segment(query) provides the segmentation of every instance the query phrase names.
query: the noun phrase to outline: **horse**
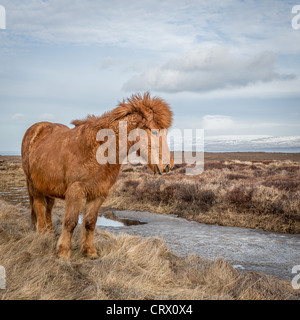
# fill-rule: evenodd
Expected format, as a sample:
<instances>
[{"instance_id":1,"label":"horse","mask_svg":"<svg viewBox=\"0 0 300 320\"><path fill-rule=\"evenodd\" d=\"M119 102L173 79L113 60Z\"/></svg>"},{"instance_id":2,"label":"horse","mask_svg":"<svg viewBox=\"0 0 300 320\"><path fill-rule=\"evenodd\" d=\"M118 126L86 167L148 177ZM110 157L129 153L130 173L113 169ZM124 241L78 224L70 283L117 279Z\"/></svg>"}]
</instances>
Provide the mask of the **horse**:
<instances>
[{"instance_id":1,"label":"horse","mask_svg":"<svg viewBox=\"0 0 300 320\"><path fill-rule=\"evenodd\" d=\"M124 132L120 132L120 122L127 124L127 138L134 129L145 130L147 139L146 147L136 151L143 159L147 159L147 163L154 174L168 173L174 167L174 161L168 148L163 151L169 154L169 162L163 164L161 150L155 154L151 154L151 141L152 133L156 130L168 129L172 123L172 112L169 105L162 99L158 97L151 97L149 92L142 94L135 94L119 103L116 108L99 116L89 115L83 120L76 120L71 123L75 126L70 128L62 124L43 122L36 123L27 130L23 138L21 151L22 157L22 165L26 178L31 210L31 217L33 228L39 232L53 232L51 212L56 198L65 199L65 207L61 234L57 243L57 256L64 259L71 259L71 244L73 232L77 224L81 210L84 206L81 236L81 253L88 258L96 258L98 254L94 244L94 232L99 211L111 188L117 180L122 163L120 155L120 147L119 139L124 138ZM115 134L116 150L116 163L99 163L96 156L99 148L106 142L97 138L98 132L106 128ZM129 155L130 148L134 147L134 141L127 140L127 150L125 155ZM166 141L166 135L162 135L160 139ZM148 160L152 158L156 158L154 162Z\"/></svg>"}]
</instances>

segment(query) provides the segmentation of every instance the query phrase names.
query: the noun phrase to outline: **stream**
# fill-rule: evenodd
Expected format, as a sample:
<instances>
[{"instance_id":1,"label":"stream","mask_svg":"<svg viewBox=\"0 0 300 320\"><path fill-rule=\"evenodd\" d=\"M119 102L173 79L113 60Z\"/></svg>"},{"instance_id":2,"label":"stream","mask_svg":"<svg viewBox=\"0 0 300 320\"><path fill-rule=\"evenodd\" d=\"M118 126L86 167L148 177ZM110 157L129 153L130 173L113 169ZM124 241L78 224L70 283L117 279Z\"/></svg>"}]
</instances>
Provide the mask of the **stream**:
<instances>
[{"instance_id":1,"label":"stream","mask_svg":"<svg viewBox=\"0 0 300 320\"><path fill-rule=\"evenodd\" d=\"M293 266L300 265L300 235L286 234L282 233L268 232L258 229L253 229L203 224L197 222L185 220L174 215L168 215L145 212L113 210L114 216L120 220L125 219L133 220L144 222L144 224L130 225L126 225L122 222L109 219L103 216L99 216L97 222L98 227L106 229L114 234L125 233L147 237L158 237L164 239L168 247L175 253L184 257L190 254L195 254L205 258L214 259L221 257L227 260L233 266L241 271L249 271L262 272L266 274L274 276L280 279L290 280L296 275L292 273ZM14 203L21 202L28 205L28 200L23 189L18 190L15 189L0 193L1 197Z\"/></svg>"},{"instance_id":2,"label":"stream","mask_svg":"<svg viewBox=\"0 0 300 320\"><path fill-rule=\"evenodd\" d=\"M103 217L99 217L97 224L99 228L106 229L114 234L125 233L147 237L158 237L164 239L168 247L174 252L183 257L191 254L195 254L205 258L214 259L221 257L225 259L234 267L242 271L249 271L262 272L266 274L274 276L280 279L290 280L296 275L291 273L293 266L300 265L300 235L287 234L271 232L267 232L260 229L253 229L202 224L200 223L186 220L173 215L156 214L147 212L125 211L114 210L113 212L117 218L136 220L147 223L138 225L126 226L119 222L111 220L111 224L106 221L104 226Z\"/></svg>"}]
</instances>

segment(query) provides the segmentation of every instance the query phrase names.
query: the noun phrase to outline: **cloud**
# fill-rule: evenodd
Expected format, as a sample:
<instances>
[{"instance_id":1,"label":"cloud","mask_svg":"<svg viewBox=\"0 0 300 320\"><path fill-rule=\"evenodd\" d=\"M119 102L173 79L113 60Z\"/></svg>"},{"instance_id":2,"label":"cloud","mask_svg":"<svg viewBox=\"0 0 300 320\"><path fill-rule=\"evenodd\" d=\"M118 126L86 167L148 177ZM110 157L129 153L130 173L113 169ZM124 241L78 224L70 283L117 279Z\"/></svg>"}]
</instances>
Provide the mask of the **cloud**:
<instances>
[{"instance_id":1,"label":"cloud","mask_svg":"<svg viewBox=\"0 0 300 320\"><path fill-rule=\"evenodd\" d=\"M204 131L205 130L221 130L232 129L232 128L234 125L234 121L232 117L231 116L219 115L205 115L203 118L203 122L202 122Z\"/></svg>"},{"instance_id":2,"label":"cloud","mask_svg":"<svg viewBox=\"0 0 300 320\"><path fill-rule=\"evenodd\" d=\"M40 114L39 119L41 121L53 121L55 119L55 115L49 113L45 113L41 115Z\"/></svg>"},{"instance_id":3,"label":"cloud","mask_svg":"<svg viewBox=\"0 0 300 320\"><path fill-rule=\"evenodd\" d=\"M23 37L35 41L51 44L73 44L88 45L92 44L109 45L116 45L120 47L131 47L158 50L165 48L175 48L179 45L184 46L191 44L194 38L194 32L189 36L190 27L185 27L184 34L182 25L178 22L182 14L181 7L185 6L179 3L167 2L162 5L161 1L156 0L148 1L141 1L133 0L126 3L122 0L103 1L91 0L68 0L60 1L56 0L46 1L39 0L33 1L28 1L14 0L16 1L3 0L9 16L8 32L13 32L15 41L18 39L22 41ZM169 23L170 19L176 23Z\"/></svg>"},{"instance_id":4,"label":"cloud","mask_svg":"<svg viewBox=\"0 0 300 320\"><path fill-rule=\"evenodd\" d=\"M23 119L25 116L25 115L21 113L17 113L15 114L11 117L12 119L13 120L17 120L15 121Z\"/></svg>"},{"instance_id":5,"label":"cloud","mask_svg":"<svg viewBox=\"0 0 300 320\"><path fill-rule=\"evenodd\" d=\"M124 64L125 61L121 59L116 59L109 56L109 57L104 58L100 63L100 68L103 69L110 69L114 67L117 67L123 64Z\"/></svg>"},{"instance_id":6,"label":"cloud","mask_svg":"<svg viewBox=\"0 0 300 320\"><path fill-rule=\"evenodd\" d=\"M215 134L245 134L249 135L258 134L269 134L270 130L276 130L277 134L283 129L289 127L299 128L299 124L289 124L284 121L265 121L265 119L259 119L251 120L224 115L205 115L199 123L202 123L202 127L208 135Z\"/></svg>"},{"instance_id":7,"label":"cloud","mask_svg":"<svg viewBox=\"0 0 300 320\"><path fill-rule=\"evenodd\" d=\"M244 57L233 54L226 48L222 47L213 47L211 48L200 48L194 49L182 56L178 58L170 60L163 65L150 68L143 73L134 76L124 84L124 90L151 90L167 92L180 92L184 91L199 92L206 92L221 89L247 86L254 83L263 82L268 82L274 80L284 80L296 77L292 75L283 75L275 71L275 64L276 58L274 54L270 52L262 52L250 57Z\"/></svg>"},{"instance_id":8,"label":"cloud","mask_svg":"<svg viewBox=\"0 0 300 320\"><path fill-rule=\"evenodd\" d=\"M53 0L49 1L39 0L32 1L16 0L2 0L1 4L7 9L8 24L6 32L8 36L1 39L1 45L6 42L11 43L20 42L24 45L30 45L32 41L53 44L78 44L88 45L92 44L109 45L121 47L150 49L152 51L182 51L194 47L197 43L208 44L231 45L239 50L247 53L262 50L267 50L298 53L300 48L299 34L292 29L291 22L293 16L291 12L292 4L282 0L264 1L249 1L233 0L227 1L217 0L213 1L205 0L186 1L172 0L163 1L158 0L144 1L133 0L125 2L121 0L102 1L92 0Z\"/></svg>"}]
</instances>

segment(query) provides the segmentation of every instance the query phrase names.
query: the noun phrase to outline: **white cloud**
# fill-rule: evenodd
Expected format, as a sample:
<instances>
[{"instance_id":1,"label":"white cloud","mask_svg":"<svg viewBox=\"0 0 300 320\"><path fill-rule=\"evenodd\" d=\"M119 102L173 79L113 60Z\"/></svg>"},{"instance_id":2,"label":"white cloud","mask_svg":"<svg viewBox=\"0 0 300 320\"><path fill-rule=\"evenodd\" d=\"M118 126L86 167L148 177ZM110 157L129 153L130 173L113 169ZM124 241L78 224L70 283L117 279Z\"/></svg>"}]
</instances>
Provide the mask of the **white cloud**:
<instances>
[{"instance_id":1,"label":"white cloud","mask_svg":"<svg viewBox=\"0 0 300 320\"><path fill-rule=\"evenodd\" d=\"M17 120L15 121L23 119L25 116L25 115L21 113L17 113L15 114L11 117L12 119L13 120Z\"/></svg>"},{"instance_id":2,"label":"white cloud","mask_svg":"<svg viewBox=\"0 0 300 320\"><path fill-rule=\"evenodd\" d=\"M260 82L268 82L276 79L283 80L294 78L294 75L282 75L275 71L275 54L268 52L262 52L250 57L244 57L233 54L226 48L222 47L214 47L210 48L200 48L194 49L182 56L178 58L170 60L163 65L150 68L143 73L132 77L128 82L124 84L124 89L129 90L151 90L169 92L180 92L184 91L201 92L206 92L219 89L241 87Z\"/></svg>"},{"instance_id":3,"label":"white cloud","mask_svg":"<svg viewBox=\"0 0 300 320\"><path fill-rule=\"evenodd\" d=\"M119 66L123 64L124 62L124 60L120 59L116 59L109 56L105 58L101 61L100 66L102 69L110 69L110 68Z\"/></svg>"},{"instance_id":4,"label":"white cloud","mask_svg":"<svg viewBox=\"0 0 300 320\"><path fill-rule=\"evenodd\" d=\"M231 116L219 115L205 115L203 118L203 122L202 122L204 131L205 130L221 130L232 129L232 128L234 125L234 121L232 117Z\"/></svg>"},{"instance_id":5,"label":"white cloud","mask_svg":"<svg viewBox=\"0 0 300 320\"><path fill-rule=\"evenodd\" d=\"M195 0L191 1L167 0L126 1L122 0L53 0L49 1L41 0L0 0L7 12L7 29L0 34L0 79L1 121L3 136L15 131L15 127L43 120L62 122L68 124L71 119L82 118L88 113L100 114L137 89L164 91L163 96L174 107L174 123L185 128L198 128L204 122L210 134L217 134L216 126L223 127L223 133L247 133L298 134L300 128L291 126L300 116L288 116L290 112L295 112L300 95L299 30L293 30L291 24L292 17L291 10L294 4L290 1ZM284 74L297 73L298 78L286 80ZM124 93L121 86L126 83L129 92ZM214 113L232 115L215 117ZM226 129L233 122L233 129ZM7 123L7 131L2 128Z\"/></svg>"},{"instance_id":6,"label":"white cloud","mask_svg":"<svg viewBox=\"0 0 300 320\"><path fill-rule=\"evenodd\" d=\"M39 118L40 121L53 121L55 119L55 115L54 115L50 113L45 113L39 116Z\"/></svg>"},{"instance_id":7,"label":"white cloud","mask_svg":"<svg viewBox=\"0 0 300 320\"><path fill-rule=\"evenodd\" d=\"M178 24L184 4L169 2L162 4L159 0L147 1L129 1L125 3L123 0L100 1L96 0L68 0L60 1L56 0L46 1L39 0L33 1L27 1L15 0L14 2L3 0L9 16L9 23L8 30L18 36L25 36L36 41L53 44L74 44L87 45L91 44L110 45L116 45L120 47L131 47L157 50L175 48L179 46L190 46L194 39L194 33L188 33L192 27ZM171 19L174 23L168 23Z\"/></svg>"},{"instance_id":8,"label":"white cloud","mask_svg":"<svg viewBox=\"0 0 300 320\"><path fill-rule=\"evenodd\" d=\"M291 23L293 16L290 9L295 4L280 0L264 1L217 0L213 1L205 0L183 1L174 0L170 1L150 0L144 1L132 0L126 2L122 0L101 1L97 0L67 0L61 1L57 0L45 1L2 0L1 3L6 7L8 21L7 34L13 31L14 37L5 37L0 41L14 43L20 40L25 36L26 40L60 44L85 44L116 45L120 47L141 48L157 51L180 52L191 49L198 43L207 44L230 45L240 52L247 53L268 50L284 53L298 53L300 49L299 32L292 29Z\"/></svg>"},{"instance_id":9,"label":"white cloud","mask_svg":"<svg viewBox=\"0 0 300 320\"><path fill-rule=\"evenodd\" d=\"M199 123L202 123L202 127L208 135L214 134L216 133L227 134L230 132L236 134L256 134L264 134L275 128L278 133L280 129L286 128L287 126L294 127L295 129L300 127L298 124L289 124L283 121L281 122L269 122L262 120L255 119L257 120L238 119L238 118L226 115L205 115Z\"/></svg>"},{"instance_id":10,"label":"white cloud","mask_svg":"<svg viewBox=\"0 0 300 320\"><path fill-rule=\"evenodd\" d=\"M287 79L283 80L277 79L267 82L261 82L253 83L243 87L233 87L229 89L220 89L204 93L201 97L205 99L220 99L259 98L261 99L295 97L300 97L300 93L299 89L300 87L300 78L295 78L293 79Z\"/></svg>"}]
</instances>

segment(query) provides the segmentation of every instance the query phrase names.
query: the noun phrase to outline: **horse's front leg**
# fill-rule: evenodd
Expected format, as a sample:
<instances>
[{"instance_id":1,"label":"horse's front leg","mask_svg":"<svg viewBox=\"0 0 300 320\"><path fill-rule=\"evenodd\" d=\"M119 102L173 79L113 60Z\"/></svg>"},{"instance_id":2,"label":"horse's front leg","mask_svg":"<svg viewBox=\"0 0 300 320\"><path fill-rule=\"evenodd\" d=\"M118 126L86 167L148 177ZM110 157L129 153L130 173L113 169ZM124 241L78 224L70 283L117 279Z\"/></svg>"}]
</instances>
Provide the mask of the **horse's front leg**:
<instances>
[{"instance_id":1,"label":"horse's front leg","mask_svg":"<svg viewBox=\"0 0 300 320\"><path fill-rule=\"evenodd\" d=\"M69 259L71 255L71 243L73 232L78 222L79 214L85 199L84 193L80 186L76 183L69 187L66 194L65 203L65 210L62 227L62 233L58 242L57 248L57 252L58 256L65 259Z\"/></svg>"},{"instance_id":2,"label":"horse's front leg","mask_svg":"<svg viewBox=\"0 0 300 320\"><path fill-rule=\"evenodd\" d=\"M81 250L83 255L91 258L95 258L98 256L97 251L94 244L94 233L97 220L99 211L101 206L105 199L106 198L103 197L92 200L88 200L86 204L83 220L82 226L81 241Z\"/></svg>"}]
</instances>

